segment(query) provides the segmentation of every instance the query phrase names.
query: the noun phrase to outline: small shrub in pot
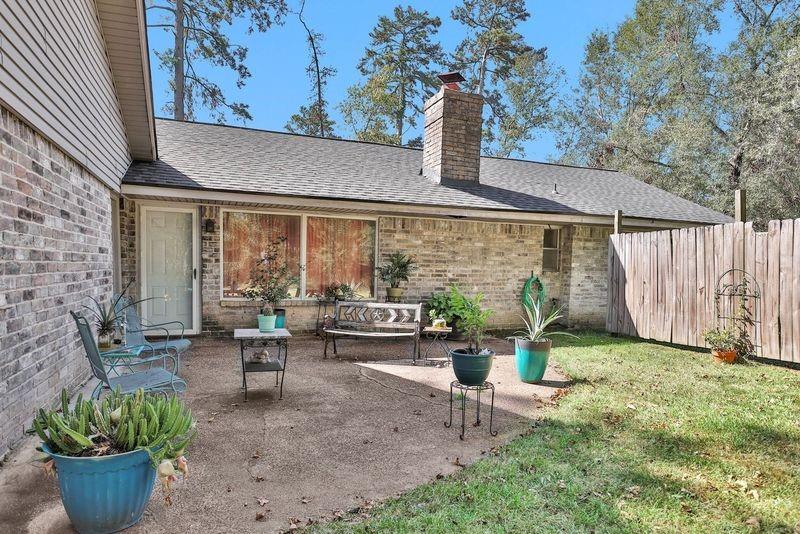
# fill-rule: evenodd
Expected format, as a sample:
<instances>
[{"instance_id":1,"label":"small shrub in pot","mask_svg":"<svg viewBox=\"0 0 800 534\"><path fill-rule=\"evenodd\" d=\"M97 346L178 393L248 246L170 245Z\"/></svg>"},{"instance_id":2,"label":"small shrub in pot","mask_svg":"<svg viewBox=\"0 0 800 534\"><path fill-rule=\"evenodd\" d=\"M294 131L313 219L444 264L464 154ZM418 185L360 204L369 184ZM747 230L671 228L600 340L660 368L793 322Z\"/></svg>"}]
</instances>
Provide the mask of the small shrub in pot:
<instances>
[{"instance_id":1,"label":"small shrub in pot","mask_svg":"<svg viewBox=\"0 0 800 534\"><path fill-rule=\"evenodd\" d=\"M457 325L467 338L468 344L467 348L450 350L450 354L455 375L459 382L465 385L477 386L483 384L487 379L491 369L495 352L483 346L488 319L493 311L482 307L483 294L479 293L471 298L463 294L457 287L453 286L450 293L451 304L454 314L458 316Z\"/></svg>"}]
</instances>

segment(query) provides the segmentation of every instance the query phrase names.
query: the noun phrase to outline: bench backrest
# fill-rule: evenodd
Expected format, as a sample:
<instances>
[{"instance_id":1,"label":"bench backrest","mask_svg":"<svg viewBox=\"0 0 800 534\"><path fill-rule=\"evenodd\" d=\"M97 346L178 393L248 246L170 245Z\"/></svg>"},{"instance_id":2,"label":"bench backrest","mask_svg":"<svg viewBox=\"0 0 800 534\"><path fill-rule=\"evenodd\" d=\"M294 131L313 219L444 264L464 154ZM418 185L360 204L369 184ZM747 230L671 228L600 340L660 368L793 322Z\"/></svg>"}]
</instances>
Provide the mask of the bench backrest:
<instances>
[{"instance_id":1,"label":"bench backrest","mask_svg":"<svg viewBox=\"0 0 800 534\"><path fill-rule=\"evenodd\" d=\"M381 303L352 301L336 301L334 315L337 326L369 328L385 328L411 330L417 330L421 320L422 304Z\"/></svg>"}]
</instances>

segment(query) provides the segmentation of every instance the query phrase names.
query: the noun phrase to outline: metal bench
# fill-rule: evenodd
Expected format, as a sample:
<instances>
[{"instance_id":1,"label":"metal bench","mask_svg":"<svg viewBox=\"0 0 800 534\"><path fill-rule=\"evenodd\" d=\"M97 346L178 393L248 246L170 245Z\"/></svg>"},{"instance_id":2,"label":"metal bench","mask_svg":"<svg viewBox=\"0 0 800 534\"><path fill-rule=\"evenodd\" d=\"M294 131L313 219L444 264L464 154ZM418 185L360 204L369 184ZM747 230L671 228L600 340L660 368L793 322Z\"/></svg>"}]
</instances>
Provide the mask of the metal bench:
<instances>
[{"instance_id":1,"label":"metal bench","mask_svg":"<svg viewBox=\"0 0 800 534\"><path fill-rule=\"evenodd\" d=\"M336 341L337 336L359 337L376 339L387 338L407 337L412 338L414 343L412 357L418 357L420 348L420 327L422 308L422 303L413 304L383 303L352 301L336 301L333 316L325 314L323 331L324 335L324 358L327 358L328 342L332 341L334 354L337 354Z\"/></svg>"}]
</instances>

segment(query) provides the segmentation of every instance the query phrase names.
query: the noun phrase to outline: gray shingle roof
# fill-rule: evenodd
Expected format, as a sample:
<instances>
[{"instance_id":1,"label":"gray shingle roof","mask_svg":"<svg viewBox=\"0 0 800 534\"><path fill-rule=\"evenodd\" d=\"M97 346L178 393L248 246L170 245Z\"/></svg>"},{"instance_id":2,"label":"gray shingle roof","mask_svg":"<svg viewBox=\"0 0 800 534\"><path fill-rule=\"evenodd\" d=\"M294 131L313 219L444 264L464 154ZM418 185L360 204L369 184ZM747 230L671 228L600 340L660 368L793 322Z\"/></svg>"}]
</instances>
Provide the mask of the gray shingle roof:
<instances>
[{"instance_id":1,"label":"gray shingle roof","mask_svg":"<svg viewBox=\"0 0 800 534\"><path fill-rule=\"evenodd\" d=\"M185 123L160 119L156 121L159 161L133 163L122 182L126 184L163 186L334 199L400 203L405 204L571 214L610 215L618 208L627 216L694 222L729 222L728 217L688 201L619 172L488 157L481 158L480 184L446 185L434 184L420 174L422 150L358 142L326 139L281 133L197 123ZM558 195L552 192L557 183Z\"/></svg>"}]
</instances>

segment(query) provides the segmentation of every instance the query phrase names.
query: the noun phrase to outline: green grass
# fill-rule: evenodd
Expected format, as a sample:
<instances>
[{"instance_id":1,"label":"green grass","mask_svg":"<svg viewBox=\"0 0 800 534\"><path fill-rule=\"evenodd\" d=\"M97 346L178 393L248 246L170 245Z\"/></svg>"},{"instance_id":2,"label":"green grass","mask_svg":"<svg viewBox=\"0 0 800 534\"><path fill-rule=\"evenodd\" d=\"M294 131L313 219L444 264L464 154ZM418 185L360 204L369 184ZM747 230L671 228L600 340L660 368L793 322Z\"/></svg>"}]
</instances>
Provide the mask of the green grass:
<instances>
[{"instance_id":1,"label":"green grass","mask_svg":"<svg viewBox=\"0 0 800 534\"><path fill-rule=\"evenodd\" d=\"M621 532L722 532L760 530L766 532L800 532L800 371L761 364L723 366L712 363L710 354L588 333L579 341L558 340L552 356L575 381L570 393L546 412L531 432L455 475L427 484L370 509L366 519L355 516L316 527L324 531L448 532L452 531ZM755 516L758 526L746 523Z\"/></svg>"}]
</instances>

